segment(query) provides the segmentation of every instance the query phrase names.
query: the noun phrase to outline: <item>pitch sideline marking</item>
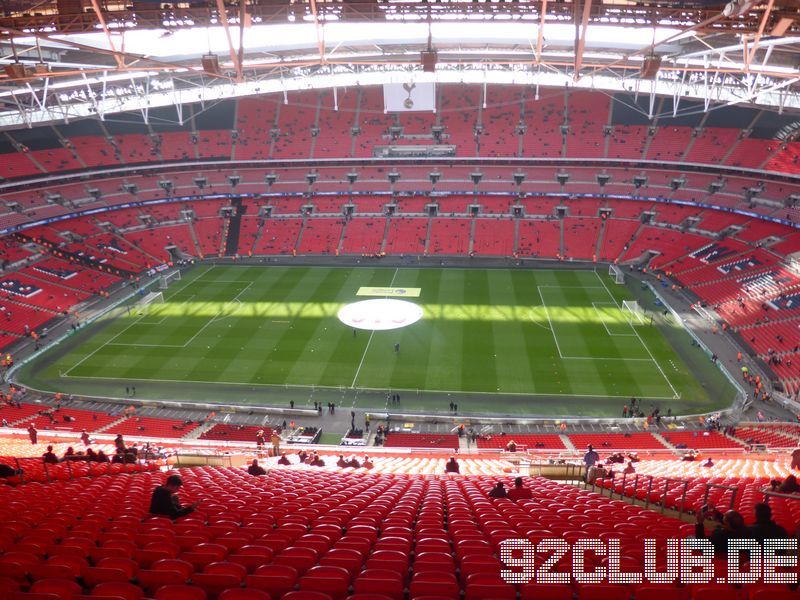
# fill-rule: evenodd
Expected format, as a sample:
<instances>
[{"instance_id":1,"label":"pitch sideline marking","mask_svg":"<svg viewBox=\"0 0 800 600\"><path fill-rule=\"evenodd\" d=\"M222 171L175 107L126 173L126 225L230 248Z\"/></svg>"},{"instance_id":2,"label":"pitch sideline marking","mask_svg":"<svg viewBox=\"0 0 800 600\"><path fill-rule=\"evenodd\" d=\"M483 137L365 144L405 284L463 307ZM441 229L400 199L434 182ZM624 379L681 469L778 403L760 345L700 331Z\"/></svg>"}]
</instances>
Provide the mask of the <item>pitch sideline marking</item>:
<instances>
[{"instance_id":1,"label":"pitch sideline marking","mask_svg":"<svg viewBox=\"0 0 800 600\"><path fill-rule=\"evenodd\" d=\"M639 340L645 350L655 364L657 368L673 392L674 396L673 399L680 399L680 395L675 388L667 376L660 364L655 358L649 348L639 334L635 327L631 323L631 327L633 330L635 335ZM616 299L610 291L596 270L594 272L607 292L613 303L619 308L619 304L617 303Z\"/></svg>"},{"instance_id":2,"label":"pitch sideline marking","mask_svg":"<svg viewBox=\"0 0 800 600\"><path fill-rule=\"evenodd\" d=\"M155 378L149 379L126 377L125 380L145 382L188 383L211 385L222 385L298 389L321 390L333 390L341 392L349 388L345 386L335 386L271 383L241 382L218 382L184 379L180 380ZM522 397L531 396L569 397L602 398L630 398L630 395L587 394L528 392L501 392L500 395L507 396L518 396ZM496 397L499 393L495 391L436 390L432 390L412 388L393 388L395 391L413 393L452 394L490 395ZM120 382L120 377L92 376L72 376L64 374L62 378L110 380ZM375 392L385 392L387 388L380 388L358 387L358 391ZM643 396L642 399L649 400L674 400L674 397L649 396ZM651 359L640 359L649 361Z\"/></svg>"}]
</instances>

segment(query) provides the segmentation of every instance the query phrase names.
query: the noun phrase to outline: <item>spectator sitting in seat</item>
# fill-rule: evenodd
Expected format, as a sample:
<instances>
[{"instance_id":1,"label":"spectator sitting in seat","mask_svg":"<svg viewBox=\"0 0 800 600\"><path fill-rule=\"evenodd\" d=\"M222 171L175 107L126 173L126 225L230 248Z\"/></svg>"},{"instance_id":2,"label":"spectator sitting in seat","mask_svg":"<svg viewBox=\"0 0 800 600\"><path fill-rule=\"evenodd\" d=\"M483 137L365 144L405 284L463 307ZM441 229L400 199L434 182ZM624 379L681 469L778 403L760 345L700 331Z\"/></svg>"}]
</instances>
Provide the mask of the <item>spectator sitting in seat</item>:
<instances>
[{"instance_id":1,"label":"spectator sitting in seat","mask_svg":"<svg viewBox=\"0 0 800 600\"><path fill-rule=\"evenodd\" d=\"M312 456L309 464L312 466L323 467L325 466L325 463L323 459L315 452Z\"/></svg>"},{"instance_id":2,"label":"spectator sitting in seat","mask_svg":"<svg viewBox=\"0 0 800 600\"><path fill-rule=\"evenodd\" d=\"M361 468L361 464L357 459L356 457L351 457L349 461L348 462L348 466L354 468Z\"/></svg>"},{"instance_id":3,"label":"spectator sitting in seat","mask_svg":"<svg viewBox=\"0 0 800 600\"><path fill-rule=\"evenodd\" d=\"M515 501L532 498L532 491L528 488L524 487L523 478L521 477L516 477L514 481L514 487L507 491L507 496L510 500Z\"/></svg>"},{"instance_id":4,"label":"spectator sitting in seat","mask_svg":"<svg viewBox=\"0 0 800 600\"><path fill-rule=\"evenodd\" d=\"M181 477L177 475L170 475L163 486L159 486L155 488L152 494L150 508L150 513L154 514L167 516L173 520L191 513L195 510L197 504L196 502L184 508L180 503L177 492L183 484Z\"/></svg>"},{"instance_id":5,"label":"spectator sitting in seat","mask_svg":"<svg viewBox=\"0 0 800 600\"><path fill-rule=\"evenodd\" d=\"M628 463L627 467L623 470L623 474L627 475L631 474L635 474L636 472L633 462L632 461Z\"/></svg>"},{"instance_id":6,"label":"spectator sitting in seat","mask_svg":"<svg viewBox=\"0 0 800 600\"><path fill-rule=\"evenodd\" d=\"M53 451L53 445L47 446L47 451L43 455L43 462L47 464L57 464L59 461L57 455Z\"/></svg>"},{"instance_id":7,"label":"spectator sitting in seat","mask_svg":"<svg viewBox=\"0 0 800 600\"><path fill-rule=\"evenodd\" d=\"M723 556L727 555L728 540L748 537L746 531L743 518L741 514L734 510L729 510L723 515L711 507L706 506L697 513L696 517L695 536L699 539L709 539L714 547L716 554ZM712 519L721 523L707 537L703 523L706 519Z\"/></svg>"},{"instance_id":8,"label":"spectator sitting in seat","mask_svg":"<svg viewBox=\"0 0 800 600\"><path fill-rule=\"evenodd\" d=\"M15 476L23 474L23 469L16 469L8 465L0 463L0 478L6 478Z\"/></svg>"},{"instance_id":9,"label":"spectator sitting in seat","mask_svg":"<svg viewBox=\"0 0 800 600\"><path fill-rule=\"evenodd\" d=\"M278 464L283 465L289 465L291 464L285 452L283 452L279 460L278 459Z\"/></svg>"},{"instance_id":10,"label":"spectator sitting in seat","mask_svg":"<svg viewBox=\"0 0 800 600\"><path fill-rule=\"evenodd\" d=\"M506 498L507 494L506 490L502 481L496 483L495 487L488 493L489 497L497 499L502 498Z\"/></svg>"},{"instance_id":11,"label":"spectator sitting in seat","mask_svg":"<svg viewBox=\"0 0 800 600\"><path fill-rule=\"evenodd\" d=\"M460 468L459 464L456 460L452 455L447 462L445 466L445 473L452 473L456 474L460 473Z\"/></svg>"},{"instance_id":12,"label":"spectator sitting in seat","mask_svg":"<svg viewBox=\"0 0 800 600\"><path fill-rule=\"evenodd\" d=\"M345 468L351 465L344 459L343 455L339 455L336 465L341 468Z\"/></svg>"},{"instance_id":13,"label":"spectator sitting in seat","mask_svg":"<svg viewBox=\"0 0 800 600\"><path fill-rule=\"evenodd\" d=\"M366 469L370 469L374 468L374 464L371 461L369 456L365 455L363 460L362 467Z\"/></svg>"},{"instance_id":14,"label":"spectator sitting in seat","mask_svg":"<svg viewBox=\"0 0 800 600\"><path fill-rule=\"evenodd\" d=\"M257 459L253 459L252 464L248 467L247 472L253 476L257 476L266 475L266 470L260 466Z\"/></svg>"},{"instance_id":15,"label":"spectator sitting in seat","mask_svg":"<svg viewBox=\"0 0 800 600\"><path fill-rule=\"evenodd\" d=\"M780 493L791 494L795 494L800 493L800 483L798 483L797 479L794 474L790 474L782 483L775 481L772 483L776 484L773 489Z\"/></svg>"},{"instance_id":16,"label":"spectator sitting in seat","mask_svg":"<svg viewBox=\"0 0 800 600\"><path fill-rule=\"evenodd\" d=\"M512 440L511 439L506 446L506 451L514 453L517 449L516 443Z\"/></svg>"},{"instance_id":17,"label":"spectator sitting in seat","mask_svg":"<svg viewBox=\"0 0 800 600\"><path fill-rule=\"evenodd\" d=\"M762 545L765 539L780 539L788 537L786 530L772 520L772 514L771 507L766 503L759 503L754 506L755 516L755 523L746 528L746 537L755 539Z\"/></svg>"}]
</instances>

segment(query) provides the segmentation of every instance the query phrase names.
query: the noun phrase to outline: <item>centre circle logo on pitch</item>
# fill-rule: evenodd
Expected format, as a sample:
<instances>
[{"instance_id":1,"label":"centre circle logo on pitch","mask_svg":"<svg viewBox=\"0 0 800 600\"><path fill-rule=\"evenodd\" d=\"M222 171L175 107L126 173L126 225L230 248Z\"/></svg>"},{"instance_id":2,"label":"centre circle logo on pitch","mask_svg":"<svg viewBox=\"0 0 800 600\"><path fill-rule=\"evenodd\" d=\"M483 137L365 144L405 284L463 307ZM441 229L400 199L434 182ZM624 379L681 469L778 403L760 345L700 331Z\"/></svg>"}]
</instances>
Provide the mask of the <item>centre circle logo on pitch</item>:
<instances>
[{"instance_id":1,"label":"centre circle logo on pitch","mask_svg":"<svg viewBox=\"0 0 800 600\"><path fill-rule=\"evenodd\" d=\"M423 309L416 304L404 300L388 299L373 299L356 302L345 306L338 312L338 317L341 322L353 328L368 330L390 330L405 327L414 323L421 319L423 315Z\"/></svg>"}]
</instances>

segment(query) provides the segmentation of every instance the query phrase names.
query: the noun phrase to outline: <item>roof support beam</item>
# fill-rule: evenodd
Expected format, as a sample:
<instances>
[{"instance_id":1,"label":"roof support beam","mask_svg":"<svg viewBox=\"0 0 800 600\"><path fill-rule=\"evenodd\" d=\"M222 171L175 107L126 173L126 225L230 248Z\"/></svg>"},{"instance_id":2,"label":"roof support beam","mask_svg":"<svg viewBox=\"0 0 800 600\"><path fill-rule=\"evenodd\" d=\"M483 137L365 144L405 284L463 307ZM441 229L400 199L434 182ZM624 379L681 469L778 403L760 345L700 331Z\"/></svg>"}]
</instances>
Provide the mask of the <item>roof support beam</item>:
<instances>
[{"instance_id":1,"label":"roof support beam","mask_svg":"<svg viewBox=\"0 0 800 600\"><path fill-rule=\"evenodd\" d=\"M579 79L585 45L589 19L592 4L592 0L584 0L582 19L578 30L576 13L576 33L577 35L574 66L575 70L574 77L575 82ZM578 9L578 5L576 2L576 12Z\"/></svg>"},{"instance_id":2,"label":"roof support beam","mask_svg":"<svg viewBox=\"0 0 800 600\"><path fill-rule=\"evenodd\" d=\"M769 0L763 15L753 42L751 47L745 57L745 63L747 71L749 72L750 65L752 62L758 49L760 41L773 8L774 0Z\"/></svg>"},{"instance_id":3,"label":"roof support beam","mask_svg":"<svg viewBox=\"0 0 800 600\"><path fill-rule=\"evenodd\" d=\"M320 56L320 64L326 64L324 37L321 24L319 19L316 0L310 0L310 5L315 26L318 49Z\"/></svg>"},{"instance_id":4,"label":"roof support beam","mask_svg":"<svg viewBox=\"0 0 800 600\"><path fill-rule=\"evenodd\" d=\"M542 0L540 20L538 31L536 50L536 62L541 64L541 56L543 47L545 22L547 11L547 4L548 0Z\"/></svg>"},{"instance_id":5,"label":"roof support beam","mask_svg":"<svg viewBox=\"0 0 800 600\"><path fill-rule=\"evenodd\" d=\"M230 29L228 23L227 13L224 0L216 0L219 17L224 29L228 43L230 56L233 63L237 82L243 81L243 75L241 63L238 55L233 46Z\"/></svg>"},{"instance_id":6,"label":"roof support beam","mask_svg":"<svg viewBox=\"0 0 800 600\"><path fill-rule=\"evenodd\" d=\"M92 6L107 39L110 48L114 53L114 57L117 63L119 69L125 69L125 64L122 55L116 51L116 48L112 37L109 30L104 16L97 0L91 0Z\"/></svg>"},{"instance_id":7,"label":"roof support beam","mask_svg":"<svg viewBox=\"0 0 800 600\"><path fill-rule=\"evenodd\" d=\"M657 47L666 44L691 32L698 31L703 31L711 25L725 18L722 11L705 20L690 27L688 27L662 40L655 41L651 44L639 50L624 55L624 57L592 70L587 76L595 76L598 72L621 65L627 62L629 58L636 56L645 56L653 53Z\"/></svg>"}]
</instances>

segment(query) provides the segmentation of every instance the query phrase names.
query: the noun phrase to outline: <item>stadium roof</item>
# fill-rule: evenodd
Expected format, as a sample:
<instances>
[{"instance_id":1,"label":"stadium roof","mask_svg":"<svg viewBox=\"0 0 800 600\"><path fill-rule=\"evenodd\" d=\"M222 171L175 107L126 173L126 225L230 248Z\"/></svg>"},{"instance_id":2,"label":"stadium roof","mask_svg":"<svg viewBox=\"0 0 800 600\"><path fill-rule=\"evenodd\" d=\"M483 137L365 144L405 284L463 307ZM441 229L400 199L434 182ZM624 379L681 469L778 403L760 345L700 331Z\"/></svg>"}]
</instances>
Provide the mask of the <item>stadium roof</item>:
<instances>
[{"instance_id":1,"label":"stadium roof","mask_svg":"<svg viewBox=\"0 0 800 600\"><path fill-rule=\"evenodd\" d=\"M681 98L704 100L706 109L739 103L780 110L800 110L800 15L797 0L711 2L643 5L622 0L610 5L599 0L487 2L324 2L313 0L295 3L255 0L235 5L224 1L163 5L135 0L132 8L114 0L47 0L34 4L4 0L5 15L0 22L0 128L16 128L138 110L146 121L149 108L174 105L180 121L184 103L293 90L422 81L574 87L673 96L674 111L681 111ZM429 50L437 68L432 72L423 71L421 55Z\"/></svg>"}]
</instances>

